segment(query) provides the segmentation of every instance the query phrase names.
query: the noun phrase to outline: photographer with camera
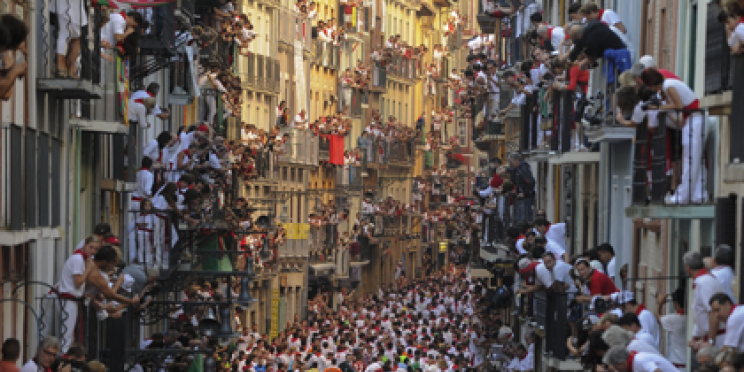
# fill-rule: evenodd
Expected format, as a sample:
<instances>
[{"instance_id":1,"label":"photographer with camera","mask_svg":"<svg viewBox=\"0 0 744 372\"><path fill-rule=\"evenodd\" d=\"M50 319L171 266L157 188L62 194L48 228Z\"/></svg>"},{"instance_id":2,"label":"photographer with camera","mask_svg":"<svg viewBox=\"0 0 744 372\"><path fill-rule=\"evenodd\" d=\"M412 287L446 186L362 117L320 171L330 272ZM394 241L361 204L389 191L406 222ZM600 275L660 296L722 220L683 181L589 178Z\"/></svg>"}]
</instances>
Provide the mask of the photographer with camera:
<instances>
[{"instance_id":1,"label":"photographer with camera","mask_svg":"<svg viewBox=\"0 0 744 372\"><path fill-rule=\"evenodd\" d=\"M542 41L544 45L551 44L553 51L561 52L563 44L565 37L564 29L561 27L555 27L548 25L542 25L538 26L536 30L537 34Z\"/></svg>"}]
</instances>

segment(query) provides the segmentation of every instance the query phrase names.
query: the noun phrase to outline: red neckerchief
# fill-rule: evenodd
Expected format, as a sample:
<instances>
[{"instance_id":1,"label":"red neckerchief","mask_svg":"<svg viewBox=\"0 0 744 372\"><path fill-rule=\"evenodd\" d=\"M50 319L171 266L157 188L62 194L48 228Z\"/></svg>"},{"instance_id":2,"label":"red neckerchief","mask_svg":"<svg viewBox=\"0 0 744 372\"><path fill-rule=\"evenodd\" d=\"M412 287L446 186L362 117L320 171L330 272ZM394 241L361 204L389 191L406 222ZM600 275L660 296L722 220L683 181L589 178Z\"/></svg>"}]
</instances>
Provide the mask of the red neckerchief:
<instances>
[{"instance_id":1,"label":"red neckerchief","mask_svg":"<svg viewBox=\"0 0 744 372\"><path fill-rule=\"evenodd\" d=\"M638 352L634 351L630 353L627 362L627 372L633 372L633 366L634 360Z\"/></svg>"},{"instance_id":2,"label":"red neckerchief","mask_svg":"<svg viewBox=\"0 0 744 372\"><path fill-rule=\"evenodd\" d=\"M148 167L144 167L140 168L140 171L150 171L150 168Z\"/></svg>"},{"instance_id":3,"label":"red neckerchief","mask_svg":"<svg viewBox=\"0 0 744 372\"><path fill-rule=\"evenodd\" d=\"M150 96L150 97L155 98L155 94L148 91L145 92Z\"/></svg>"},{"instance_id":4,"label":"red neckerchief","mask_svg":"<svg viewBox=\"0 0 744 372\"><path fill-rule=\"evenodd\" d=\"M119 13L126 21L127 15L126 11L123 11Z\"/></svg>"},{"instance_id":5,"label":"red neckerchief","mask_svg":"<svg viewBox=\"0 0 744 372\"><path fill-rule=\"evenodd\" d=\"M81 255L83 257L84 261L87 261L88 258L86 254L83 249L78 249L74 251L73 255Z\"/></svg>"},{"instance_id":6,"label":"red neckerchief","mask_svg":"<svg viewBox=\"0 0 744 372\"><path fill-rule=\"evenodd\" d=\"M136 103L139 103L144 105L144 99L140 98L138 99L134 99L135 104Z\"/></svg>"},{"instance_id":7,"label":"red neckerchief","mask_svg":"<svg viewBox=\"0 0 744 372\"><path fill-rule=\"evenodd\" d=\"M685 313L685 310L683 309L678 310L676 313L682 315L686 314Z\"/></svg>"},{"instance_id":8,"label":"red neckerchief","mask_svg":"<svg viewBox=\"0 0 744 372\"><path fill-rule=\"evenodd\" d=\"M598 20L600 20L601 22L604 13L605 11L605 9L600 9L598 12Z\"/></svg>"},{"instance_id":9,"label":"red neckerchief","mask_svg":"<svg viewBox=\"0 0 744 372\"><path fill-rule=\"evenodd\" d=\"M735 310L739 305L738 304L733 306L732 307L732 308L729 314L729 318L730 317L731 313L732 315Z\"/></svg>"},{"instance_id":10,"label":"red neckerchief","mask_svg":"<svg viewBox=\"0 0 744 372\"><path fill-rule=\"evenodd\" d=\"M517 241L524 239L526 239L526 236L524 234L520 234L517 238Z\"/></svg>"},{"instance_id":11,"label":"red neckerchief","mask_svg":"<svg viewBox=\"0 0 744 372\"><path fill-rule=\"evenodd\" d=\"M646 308L644 304L639 304L636 310L636 316L640 316L640 313L644 310L646 310Z\"/></svg>"},{"instance_id":12,"label":"red neckerchief","mask_svg":"<svg viewBox=\"0 0 744 372\"><path fill-rule=\"evenodd\" d=\"M555 27L552 27L548 28L548 39L551 40L552 40L552 35L554 28Z\"/></svg>"}]
</instances>

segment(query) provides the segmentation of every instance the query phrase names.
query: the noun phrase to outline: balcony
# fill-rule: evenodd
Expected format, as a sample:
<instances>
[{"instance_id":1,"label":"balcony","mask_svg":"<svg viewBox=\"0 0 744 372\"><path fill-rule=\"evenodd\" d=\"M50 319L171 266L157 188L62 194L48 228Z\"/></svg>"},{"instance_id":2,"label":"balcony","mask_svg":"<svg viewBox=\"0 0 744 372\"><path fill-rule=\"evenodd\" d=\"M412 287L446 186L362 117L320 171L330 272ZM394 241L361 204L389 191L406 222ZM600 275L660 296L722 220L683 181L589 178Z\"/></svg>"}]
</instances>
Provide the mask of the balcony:
<instances>
[{"instance_id":1,"label":"balcony","mask_svg":"<svg viewBox=\"0 0 744 372\"><path fill-rule=\"evenodd\" d=\"M252 90L256 83L256 54L252 53L247 56L240 56L240 71L241 85L242 89L247 90Z\"/></svg>"},{"instance_id":2,"label":"balcony","mask_svg":"<svg viewBox=\"0 0 744 372\"><path fill-rule=\"evenodd\" d=\"M328 43L315 39L317 40L313 40L313 46L314 58L313 62L317 65L336 70L340 70L341 51L341 47Z\"/></svg>"},{"instance_id":3,"label":"balcony","mask_svg":"<svg viewBox=\"0 0 744 372\"><path fill-rule=\"evenodd\" d=\"M393 77L405 79L416 79L418 76L418 71L416 61L412 59L407 58L401 55L394 55L391 62L387 67L387 73L386 77Z\"/></svg>"},{"instance_id":4,"label":"balcony","mask_svg":"<svg viewBox=\"0 0 744 372\"><path fill-rule=\"evenodd\" d=\"M714 206L709 202L712 188L705 179L715 179L715 165L711 164L712 173L705 169L704 146L690 146L693 150L698 149L697 153L688 154L688 149L683 148L681 136L688 136L687 143L705 143L705 135L701 122L705 117L705 110L678 110L675 114L689 114L684 127L693 129L680 132L667 129L668 112L660 112L658 116L658 125L653 134L647 129L647 125L641 125L636 128L633 169L632 206L626 209L626 217L631 218L700 219L712 219L714 215ZM667 203L667 190L675 189L673 203ZM671 136L672 148L667 148L667 136ZM667 153L672 153L672 159L667 159ZM684 172L684 169L691 169L691 172ZM667 176L671 171L671 177ZM651 174L649 179L649 169Z\"/></svg>"},{"instance_id":5,"label":"balcony","mask_svg":"<svg viewBox=\"0 0 744 372\"><path fill-rule=\"evenodd\" d=\"M575 96L574 91L554 91L552 99L552 121L550 143L550 151L549 164L591 163L600 161L600 156L598 152L578 151L572 151L571 145L572 129L574 122L573 115Z\"/></svg>"},{"instance_id":6,"label":"balcony","mask_svg":"<svg viewBox=\"0 0 744 372\"><path fill-rule=\"evenodd\" d=\"M379 62L375 62L372 71L372 82L371 89L375 91L380 90L385 90L387 85L387 68Z\"/></svg>"},{"instance_id":7,"label":"balcony","mask_svg":"<svg viewBox=\"0 0 744 372\"><path fill-rule=\"evenodd\" d=\"M167 3L157 7L142 9L134 9L142 15L145 20L150 19L152 23L140 38L139 45L141 54L151 56L162 58L174 55L176 50L176 36L175 32L180 26L176 16L176 3Z\"/></svg>"},{"instance_id":8,"label":"balcony","mask_svg":"<svg viewBox=\"0 0 744 372\"><path fill-rule=\"evenodd\" d=\"M69 120L70 126L79 128L83 131L94 132L105 134L128 134L129 131L122 118L123 116L118 88L117 73L117 67L116 62L101 59L101 70L99 87L100 87L100 99L81 100L81 105L80 116L77 115Z\"/></svg>"},{"instance_id":9,"label":"balcony","mask_svg":"<svg viewBox=\"0 0 744 372\"><path fill-rule=\"evenodd\" d=\"M363 91L359 89L354 89L351 96L350 109L350 115L354 117L359 117L363 115L363 111L364 105L368 104L368 91Z\"/></svg>"},{"instance_id":10,"label":"balcony","mask_svg":"<svg viewBox=\"0 0 744 372\"><path fill-rule=\"evenodd\" d=\"M97 30L101 27L92 21L86 26L81 27L80 55L77 61L72 63L77 66L74 71L79 77L71 76L68 71L57 71L57 36L59 32L59 24L62 20L61 16L54 26L49 26L42 31L41 41L39 45L40 49L38 78L36 82L38 91L60 100L75 99L97 99L101 97L102 91L102 75L109 76L103 70L104 60L101 54L101 41ZM100 9L93 7L90 11L90 19L97 20L102 16ZM77 15L69 14L69 19L78 17L88 19L89 15L85 13ZM48 14L47 9L40 9L41 14ZM74 29L78 26L66 25L67 29ZM113 56L115 54L109 50L103 53ZM45 19L46 24L51 24L50 19ZM68 14L76 10L67 9Z\"/></svg>"},{"instance_id":11,"label":"balcony","mask_svg":"<svg viewBox=\"0 0 744 372\"><path fill-rule=\"evenodd\" d=\"M623 125L617 122L615 116L609 117L604 117L609 112L618 113L618 108L612 106L613 102L606 96L604 92L615 91L620 88L616 81L612 84L608 82L606 76L600 73L605 69L604 61L600 61L599 67L595 68L596 74L600 74L600 90L594 95L577 103L586 107L585 114L582 120L586 129L585 134L592 143L606 142L610 143L627 141L632 140L635 133L634 129ZM597 111L593 109L597 107L601 108ZM616 72L614 76L620 76ZM589 114L595 112L597 114Z\"/></svg>"},{"instance_id":12,"label":"balcony","mask_svg":"<svg viewBox=\"0 0 744 372\"><path fill-rule=\"evenodd\" d=\"M415 150L414 141L404 142L396 139L392 141L389 147L389 154L387 160L388 165L392 167L394 166L401 167L411 167L415 161Z\"/></svg>"},{"instance_id":13,"label":"balcony","mask_svg":"<svg viewBox=\"0 0 744 372\"><path fill-rule=\"evenodd\" d=\"M482 34L493 34L495 31L496 22L496 18L492 17L490 14L486 14L483 6L486 0L478 0L478 13L476 19Z\"/></svg>"},{"instance_id":14,"label":"balcony","mask_svg":"<svg viewBox=\"0 0 744 372\"><path fill-rule=\"evenodd\" d=\"M355 9L356 18L352 20L351 27L346 31L352 34L361 34L367 32L371 29L371 8L366 6L357 6ZM340 9L339 19L344 19L344 7L342 5Z\"/></svg>"},{"instance_id":15,"label":"balcony","mask_svg":"<svg viewBox=\"0 0 744 372\"><path fill-rule=\"evenodd\" d=\"M284 131L290 134L290 138L288 142L283 145L282 152L278 158L280 165L295 165L317 167L319 158L319 139L310 130L301 130L288 128Z\"/></svg>"},{"instance_id":16,"label":"balcony","mask_svg":"<svg viewBox=\"0 0 744 372\"><path fill-rule=\"evenodd\" d=\"M351 190L361 190L363 186L362 170L362 166L352 165L346 165L343 167L336 167L336 187L342 190L346 189Z\"/></svg>"}]
</instances>

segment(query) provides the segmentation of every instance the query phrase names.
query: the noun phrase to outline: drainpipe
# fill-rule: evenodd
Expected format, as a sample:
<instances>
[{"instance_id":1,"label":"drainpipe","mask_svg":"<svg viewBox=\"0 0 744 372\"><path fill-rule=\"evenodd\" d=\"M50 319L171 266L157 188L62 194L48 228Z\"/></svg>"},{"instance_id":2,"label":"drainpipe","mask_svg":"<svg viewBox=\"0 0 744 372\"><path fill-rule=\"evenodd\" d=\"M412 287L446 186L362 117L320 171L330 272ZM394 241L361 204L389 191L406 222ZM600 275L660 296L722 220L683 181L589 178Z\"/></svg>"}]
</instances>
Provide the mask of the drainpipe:
<instances>
[{"instance_id":1,"label":"drainpipe","mask_svg":"<svg viewBox=\"0 0 744 372\"><path fill-rule=\"evenodd\" d=\"M80 195L81 165L81 156L82 130L79 128L75 128L73 152L75 152L75 169L73 193L74 201L73 206L74 210L68 212L73 212L74 216L74 223L73 221L74 230L71 235L74 237L73 241L73 245L80 240L79 232L80 216L79 210L80 208Z\"/></svg>"}]
</instances>

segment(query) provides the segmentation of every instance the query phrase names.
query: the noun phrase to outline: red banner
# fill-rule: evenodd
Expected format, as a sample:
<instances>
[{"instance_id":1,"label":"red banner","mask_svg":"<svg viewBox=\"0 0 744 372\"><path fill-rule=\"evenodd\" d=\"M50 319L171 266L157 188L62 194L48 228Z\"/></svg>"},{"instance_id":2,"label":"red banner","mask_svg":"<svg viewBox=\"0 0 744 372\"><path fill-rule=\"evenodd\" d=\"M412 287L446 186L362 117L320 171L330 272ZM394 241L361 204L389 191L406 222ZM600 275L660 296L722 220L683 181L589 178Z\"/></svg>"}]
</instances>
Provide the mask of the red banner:
<instances>
[{"instance_id":1,"label":"red banner","mask_svg":"<svg viewBox=\"0 0 744 372\"><path fill-rule=\"evenodd\" d=\"M329 163L336 165L344 165L344 156L345 148L344 137L339 135L328 135L329 145Z\"/></svg>"}]
</instances>

